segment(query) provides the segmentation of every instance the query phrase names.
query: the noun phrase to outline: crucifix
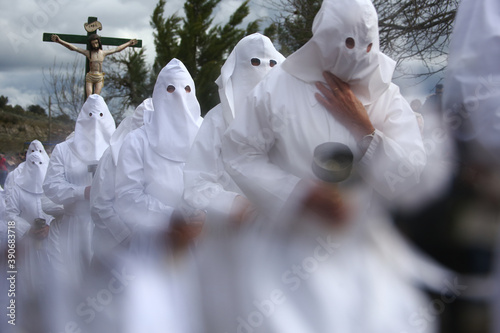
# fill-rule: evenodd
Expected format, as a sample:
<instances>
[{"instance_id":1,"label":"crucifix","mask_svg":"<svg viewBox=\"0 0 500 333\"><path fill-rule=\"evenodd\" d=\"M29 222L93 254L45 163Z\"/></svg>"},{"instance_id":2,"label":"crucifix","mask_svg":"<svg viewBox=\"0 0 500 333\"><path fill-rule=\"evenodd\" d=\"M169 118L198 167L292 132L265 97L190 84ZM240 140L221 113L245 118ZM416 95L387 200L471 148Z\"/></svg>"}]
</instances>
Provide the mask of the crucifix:
<instances>
[{"instance_id":1,"label":"crucifix","mask_svg":"<svg viewBox=\"0 0 500 333\"><path fill-rule=\"evenodd\" d=\"M142 47L142 41L134 39L129 40L120 38L102 37L94 33L97 29L102 30L102 24L97 19L97 17L88 17L88 22L83 25L87 32L87 36L81 35L43 33L43 42L56 42L71 50L85 55L87 59L86 64L86 98L93 93L100 94L104 81L104 73L102 70L102 62L106 56L116 52L120 52L127 47ZM87 48L85 50L77 47L70 43L86 44ZM118 46L116 48L103 51L102 45Z\"/></svg>"}]
</instances>

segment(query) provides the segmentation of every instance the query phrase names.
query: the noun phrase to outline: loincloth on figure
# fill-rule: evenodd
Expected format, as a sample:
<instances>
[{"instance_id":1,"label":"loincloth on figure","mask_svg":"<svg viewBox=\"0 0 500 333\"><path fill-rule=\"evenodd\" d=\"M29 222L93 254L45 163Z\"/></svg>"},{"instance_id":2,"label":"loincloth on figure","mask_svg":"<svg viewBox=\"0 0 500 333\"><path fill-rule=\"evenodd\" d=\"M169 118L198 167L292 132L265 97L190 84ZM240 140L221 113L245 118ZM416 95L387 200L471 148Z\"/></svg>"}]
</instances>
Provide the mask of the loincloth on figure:
<instances>
[{"instance_id":1,"label":"loincloth on figure","mask_svg":"<svg viewBox=\"0 0 500 333\"><path fill-rule=\"evenodd\" d=\"M104 77L105 73L96 73L88 72L86 75L86 82L93 83L93 84L97 83L102 82L104 81Z\"/></svg>"}]
</instances>

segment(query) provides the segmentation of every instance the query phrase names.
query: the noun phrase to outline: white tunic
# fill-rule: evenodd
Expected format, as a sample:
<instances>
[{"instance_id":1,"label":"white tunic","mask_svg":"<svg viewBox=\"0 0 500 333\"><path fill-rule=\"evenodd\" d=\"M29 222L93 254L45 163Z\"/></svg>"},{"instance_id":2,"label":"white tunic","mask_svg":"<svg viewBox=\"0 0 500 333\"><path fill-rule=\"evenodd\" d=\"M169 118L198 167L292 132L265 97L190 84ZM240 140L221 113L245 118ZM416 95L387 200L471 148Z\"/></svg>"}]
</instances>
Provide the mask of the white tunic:
<instances>
[{"instance_id":1,"label":"white tunic","mask_svg":"<svg viewBox=\"0 0 500 333\"><path fill-rule=\"evenodd\" d=\"M388 197L392 198L416 184L425 160L425 154L416 120L408 104L399 93L399 89L392 84L375 103L365 106L376 133L366 153L362 155L353 136L313 97L317 91L313 83L308 84L294 77L278 67L259 84L247 100L246 111L232 123L223 140L223 158L230 174L251 201L259 206L268 217L260 222L280 232L268 232L268 239L260 233L241 255L245 260L250 296L243 298L241 313L249 316L239 318L236 325L250 325L257 332L385 332L416 331L409 323L410 316L426 303L418 290L401 278L370 239L373 229L366 226L381 219L370 207L370 187ZM339 184L355 213L349 227L342 232L331 231L314 224L315 217L300 214L291 195L300 179L316 179L311 169L314 147L325 142L340 142L349 146L354 155L355 169L349 180ZM260 322L250 315L256 310L255 299L261 305L274 298L273 313ZM333 246L326 246L330 241L334 237Z\"/></svg>"},{"instance_id":2,"label":"white tunic","mask_svg":"<svg viewBox=\"0 0 500 333\"><path fill-rule=\"evenodd\" d=\"M115 193L115 183L116 165L118 161L118 154L124 139L131 131L139 127L143 124L144 110L152 110L152 100L148 98L136 108L133 115L129 116L122 121L110 140L110 147L103 153L93 179L90 195L91 214L95 226L93 237L93 249L97 255L105 255L107 251L114 248L132 234L131 230L120 218L114 209Z\"/></svg>"},{"instance_id":3,"label":"white tunic","mask_svg":"<svg viewBox=\"0 0 500 333\"><path fill-rule=\"evenodd\" d=\"M54 217L47 214L42 210L41 201L42 194L31 193L16 186L11 189L6 201L6 208L8 219L15 222L16 226L16 238L21 249L21 243L25 250L21 252L22 257L19 258L20 267L19 271L20 277L26 282L25 286L29 286L33 290L44 285L46 282L47 273L50 268L47 255L47 239L41 240L32 239L27 233L33 225L36 218L44 218L49 226Z\"/></svg>"},{"instance_id":4,"label":"white tunic","mask_svg":"<svg viewBox=\"0 0 500 333\"><path fill-rule=\"evenodd\" d=\"M123 220L134 232L145 233L167 230L174 209L179 205L184 187L183 178L183 168L191 146L201 123L199 103L196 98L194 82L182 62L174 58L161 71L156 82L152 98L154 111L142 127L131 132L125 139L121 147L116 168L116 194L115 209Z\"/></svg>"},{"instance_id":5,"label":"white tunic","mask_svg":"<svg viewBox=\"0 0 500 333\"><path fill-rule=\"evenodd\" d=\"M397 86L393 85L373 104L365 106L373 125L376 129L375 135L365 155L361 156L361 152L349 130L335 120L331 114L315 99L314 95L317 91L313 83L307 84L283 71L279 66L255 88L252 95L246 102L246 109L250 110L241 119L237 118L226 134L226 147L223 139L223 155L229 172L240 186L245 185L244 192L263 207L269 206L269 210L276 212L281 208L300 179L314 177L311 168L314 148L325 142L340 142L349 146L358 162L356 170L365 181L380 193L389 198L393 198L418 183L420 171L425 164L425 154L416 120L408 104L400 94ZM245 188L251 183L242 181L244 179L250 180L254 176L251 187ZM272 204L266 205L269 199Z\"/></svg>"},{"instance_id":6,"label":"white tunic","mask_svg":"<svg viewBox=\"0 0 500 333\"><path fill-rule=\"evenodd\" d=\"M115 209L121 218L132 230L136 228L153 231L166 230L171 216L182 195L183 186L182 169L185 163L169 160L162 157L149 147L147 135L142 127L128 134L122 146L116 170L116 194Z\"/></svg>"},{"instance_id":7,"label":"white tunic","mask_svg":"<svg viewBox=\"0 0 500 333\"><path fill-rule=\"evenodd\" d=\"M56 270L64 275L69 274L67 277L71 283L80 283L92 257L91 240L93 225L90 214L90 203L85 197L85 188L91 185L93 174L100 158L109 145L109 141L115 129L115 124L112 116L103 98L99 95L94 94L89 96L83 105L76 122L74 137L56 145L50 159L49 166L44 182L43 187L46 196L55 203L64 206L64 215L51 229L49 237L51 244L50 248Z\"/></svg>"},{"instance_id":8,"label":"white tunic","mask_svg":"<svg viewBox=\"0 0 500 333\"><path fill-rule=\"evenodd\" d=\"M239 281L237 270L239 258L234 255L239 247L241 234L236 222L230 220L229 215L237 210L233 202L237 195L243 196L242 192L227 173L222 161L221 139L228 126L241 110L241 102L257 83L278 64L282 63L284 57L277 51L269 38L258 33L254 33L241 39L234 48L222 67L220 76L216 81L218 86L221 103L208 112L193 144L184 171L185 188L184 193L184 200L191 208L206 211L207 220L204 226L204 231L196 245L197 263L199 268L204 318L202 326L205 332L228 332L232 330L232 321L238 314L235 305L238 299Z\"/></svg>"},{"instance_id":9,"label":"white tunic","mask_svg":"<svg viewBox=\"0 0 500 333\"><path fill-rule=\"evenodd\" d=\"M43 326L44 322L39 318L43 318L47 293L49 289L51 265L48 255L48 238L39 239L30 234L29 229L36 229L35 219L42 218L46 224L50 225L53 218L42 211L42 201L43 195L42 184L47 168L47 161L38 151L30 153L22 170L14 180L6 200L6 210L9 221L13 221L16 226L15 232L16 248L16 264L17 276L16 302L18 306L17 317L19 324L24 326L27 330L33 329L32 325Z\"/></svg>"},{"instance_id":10,"label":"white tunic","mask_svg":"<svg viewBox=\"0 0 500 333\"><path fill-rule=\"evenodd\" d=\"M137 280L126 293L133 299L126 304L131 306L133 315L127 316L125 326L133 331L144 329L150 332L187 332L187 327L198 322L191 320L190 314L198 318L193 312L197 302L191 303L191 294L197 295L194 279L196 275L181 267L193 267L192 262L189 258L174 258L180 261L170 260L171 252L166 245L166 235L173 212L180 203L183 191L183 166L201 121L199 105L195 96L194 83L183 63L173 58L161 71L156 82L153 94L154 111L142 127L128 134L121 147L116 168L116 198L114 207L119 216L132 231L130 246L132 255L138 253L140 260L132 260L131 267L136 267ZM144 304L139 311L134 306ZM194 327L192 332L199 332Z\"/></svg>"},{"instance_id":11,"label":"white tunic","mask_svg":"<svg viewBox=\"0 0 500 333\"><path fill-rule=\"evenodd\" d=\"M184 178L185 182L184 199L190 206L196 209L209 210L209 213L220 214L219 220L226 218L230 211L234 199L241 191L225 170L221 155L221 140L227 126L223 116L222 105L219 104L207 113L204 119L190 152L190 156L184 170Z\"/></svg>"},{"instance_id":12,"label":"white tunic","mask_svg":"<svg viewBox=\"0 0 500 333\"><path fill-rule=\"evenodd\" d=\"M47 280L46 274L49 270L49 266L47 254L47 239L39 240L32 237L28 232L31 228L35 226L35 219L40 218L45 220L45 224L50 224L53 218L42 211L42 204L41 200L43 196L42 184L47 168L48 160L37 151L30 153L24 166L13 181L12 185L6 198L6 210L7 218L15 223L16 239L20 249L19 266L20 276L24 283L24 288L29 288L32 293L38 288L43 287Z\"/></svg>"},{"instance_id":13,"label":"white tunic","mask_svg":"<svg viewBox=\"0 0 500 333\"><path fill-rule=\"evenodd\" d=\"M227 127L220 103L207 113L190 152L190 157L184 169L184 178L185 182L184 199L192 209L206 210L207 221L204 226L204 232L198 241L195 250L201 286L200 290L202 298L201 305L203 313L201 332L225 332L231 329L230 323L238 314L235 305L238 298L237 275L235 270L238 266L237 257L233 255L238 246L237 230L228 218L235 197L243 194L225 170L222 160L221 151L221 139Z\"/></svg>"},{"instance_id":14,"label":"white tunic","mask_svg":"<svg viewBox=\"0 0 500 333\"><path fill-rule=\"evenodd\" d=\"M105 253L106 251L115 247L128 237L130 236L131 232L129 228L121 219L114 209L115 191L115 174L116 168L112 157L111 150L108 148L104 153L100 160L92 185L90 196L91 204L91 213L93 221L95 225L92 243L94 251L97 253Z\"/></svg>"},{"instance_id":15,"label":"white tunic","mask_svg":"<svg viewBox=\"0 0 500 333\"><path fill-rule=\"evenodd\" d=\"M497 86L500 79L500 71L498 65L498 60L500 52L500 44L497 40L500 36L500 28L497 23L500 11L500 2L493 0L474 1L470 0L460 1L450 42L448 61L443 91L443 101L444 119L451 128L458 130L459 138L466 141L475 140L483 146L490 155L484 159L483 163L491 163L491 157L496 164L500 164L500 146L498 136L500 129L500 113L498 109L500 98L500 91Z\"/></svg>"},{"instance_id":16,"label":"white tunic","mask_svg":"<svg viewBox=\"0 0 500 333\"><path fill-rule=\"evenodd\" d=\"M6 195L7 195L11 187L12 188L14 185L14 180L20 172L23 167L25 162L21 162L15 169L8 173L6 178L5 181L3 189L4 190Z\"/></svg>"},{"instance_id":17,"label":"white tunic","mask_svg":"<svg viewBox=\"0 0 500 333\"><path fill-rule=\"evenodd\" d=\"M91 238L93 226L90 215L90 208L89 201L84 198L84 192L86 187L91 185L92 179L92 173L88 171L87 163L81 160L72 150L67 141L59 144L53 150L44 184L44 190L47 197L57 204L62 204L64 208L64 215L60 221L55 222L50 231L51 236L58 234L59 238L51 241L59 250L52 248L50 254L56 256L62 255L62 258L54 258L55 262L61 263L62 267L54 267L59 271L65 271L69 268L72 273L70 278L80 281L82 272L88 267L92 255L91 246Z\"/></svg>"},{"instance_id":18,"label":"white tunic","mask_svg":"<svg viewBox=\"0 0 500 333\"><path fill-rule=\"evenodd\" d=\"M493 0L476 1L470 0L462 0L456 14L453 31L450 42L448 62L444 84L443 99L444 119L458 134L458 138L468 142L470 147L469 154L473 163L481 163L498 173L500 166L500 112L499 108L500 98L499 82L500 78L499 59L500 55L500 29L498 22L500 15L500 2ZM492 332L500 332L500 263L500 233L497 233L498 240L495 251L494 270L493 278L495 282L495 287L493 291L493 303L491 315L493 319ZM479 142L479 150L474 146Z\"/></svg>"}]
</instances>

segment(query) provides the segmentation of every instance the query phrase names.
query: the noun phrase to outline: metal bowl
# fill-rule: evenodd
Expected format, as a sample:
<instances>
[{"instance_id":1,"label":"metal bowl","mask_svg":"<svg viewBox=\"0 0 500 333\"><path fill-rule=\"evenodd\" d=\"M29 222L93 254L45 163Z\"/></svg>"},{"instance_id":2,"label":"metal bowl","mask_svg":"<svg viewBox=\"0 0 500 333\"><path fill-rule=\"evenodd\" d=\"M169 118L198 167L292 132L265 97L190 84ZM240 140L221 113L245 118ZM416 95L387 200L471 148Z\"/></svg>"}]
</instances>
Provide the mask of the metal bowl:
<instances>
[{"instance_id":1,"label":"metal bowl","mask_svg":"<svg viewBox=\"0 0 500 333\"><path fill-rule=\"evenodd\" d=\"M314 150L312 168L314 174L320 179L327 182L331 182L335 183L343 181L349 177L352 169L353 161L353 153L347 145L336 142L327 142L317 146Z\"/></svg>"}]
</instances>

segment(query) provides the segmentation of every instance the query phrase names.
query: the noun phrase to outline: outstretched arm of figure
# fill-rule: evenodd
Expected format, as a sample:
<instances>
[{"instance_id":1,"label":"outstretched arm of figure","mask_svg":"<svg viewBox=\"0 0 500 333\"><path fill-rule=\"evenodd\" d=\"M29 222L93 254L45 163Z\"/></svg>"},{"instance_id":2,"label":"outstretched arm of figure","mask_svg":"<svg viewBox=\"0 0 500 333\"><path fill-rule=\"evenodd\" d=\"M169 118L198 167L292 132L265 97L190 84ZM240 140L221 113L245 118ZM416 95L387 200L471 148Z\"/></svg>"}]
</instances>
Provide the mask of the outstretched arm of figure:
<instances>
[{"instance_id":1,"label":"outstretched arm of figure","mask_svg":"<svg viewBox=\"0 0 500 333\"><path fill-rule=\"evenodd\" d=\"M74 45L63 40L57 35L55 35L55 34L51 36L52 41L60 44L72 51L75 51L84 55L88 57L89 55L89 51L82 49Z\"/></svg>"},{"instance_id":2,"label":"outstretched arm of figure","mask_svg":"<svg viewBox=\"0 0 500 333\"><path fill-rule=\"evenodd\" d=\"M113 49L103 51L105 56L115 53L119 52L130 46L136 45L137 44L137 40L136 39L132 39L127 42Z\"/></svg>"}]
</instances>

